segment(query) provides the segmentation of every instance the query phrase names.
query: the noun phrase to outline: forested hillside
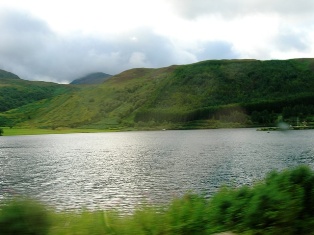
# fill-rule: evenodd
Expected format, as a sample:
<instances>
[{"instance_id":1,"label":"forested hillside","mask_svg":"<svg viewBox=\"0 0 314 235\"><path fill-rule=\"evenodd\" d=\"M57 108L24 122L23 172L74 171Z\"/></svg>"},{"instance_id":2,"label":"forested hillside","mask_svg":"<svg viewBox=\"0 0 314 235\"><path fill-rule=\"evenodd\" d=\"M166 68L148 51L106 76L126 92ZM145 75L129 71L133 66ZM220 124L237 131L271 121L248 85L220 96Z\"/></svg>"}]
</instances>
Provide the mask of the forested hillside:
<instances>
[{"instance_id":1,"label":"forested hillside","mask_svg":"<svg viewBox=\"0 0 314 235\"><path fill-rule=\"evenodd\" d=\"M222 61L206 61L190 65L180 66L172 73L171 79L166 80L156 91L149 105L141 109L136 116L136 120L140 120L145 121L153 119L162 119L172 121L189 121L202 119L215 118L241 122L244 116L239 113L250 115L251 121L262 123L272 123L279 113L283 113L287 118L293 116L301 116L313 114L314 94L314 60L310 59L298 60L274 61L240 60ZM292 112L288 114L287 110Z\"/></svg>"},{"instance_id":2,"label":"forested hillside","mask_svg":"<svg viewBox=\"0 0 314 235\"><path fill-rule=\"evenodd\" d=\"M4 70L0 70L0 126L4 124L5 115L1 115L3 112L17 108L38 101L49 98L66 93L76 89L73 87L53 83L43 82L38 82L22 80L18 76ZM9 121L10 125L12 125L12 121Z\"/></svg>"},{"instance_id":3,"label":"forested hillside","mask_svg":"<svg viewBox=\"0 0 314 235\"><path fill-rule=\"evenodd\" d=\"M9 110L15 108L40 100L52 97L56 95L64 93L73 90L68 87L60 85L50 83L42 82L33 82L22 80L14 80L0 79L0 110L1 112Z\"/></svg>"},{"instance_id":4,"label":"forested hillside","mask_svg":"<svg viewBox=\"0 0 314 235\"><path fill-rule=\"evenodd\" d=\"M156 69L133 69L114 76L99 85L86 85L82 87L61 92L56 97L56 92L69 88L63 85L53 85L59 88L53 89L51 85L34 87L34 92L38 89L45 89L46 97L38 98L39 101L29 99L28 105L17 104L11 108L19 108L0 113L3 118L11 121L15 125L46 128L71 127L102 128L100 129L151 128L159 126L167 128L209 128L227 126L244 126L273 125L278 121L286 121L294 125L297 119L309 123L313 122L314 110L314 59L294 59L292 60L273 60L269 61L247 60L219 60L205 61L193 64ZM0 99L7 100L10 95L5 95L1 92ZM41 92L35 97L40 97Z\"/></svg>"}]
</instances>

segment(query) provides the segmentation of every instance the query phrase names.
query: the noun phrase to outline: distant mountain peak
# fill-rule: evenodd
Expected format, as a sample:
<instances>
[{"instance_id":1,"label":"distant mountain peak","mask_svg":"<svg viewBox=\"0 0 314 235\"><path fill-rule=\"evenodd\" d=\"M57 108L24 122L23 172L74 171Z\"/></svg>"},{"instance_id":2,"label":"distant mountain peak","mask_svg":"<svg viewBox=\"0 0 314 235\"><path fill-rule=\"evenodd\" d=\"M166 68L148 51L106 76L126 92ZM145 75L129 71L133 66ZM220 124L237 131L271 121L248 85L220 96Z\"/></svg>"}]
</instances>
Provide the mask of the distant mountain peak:
<instances>
[{"instance_id":1,"label":"distant mountain peak","mask_svg":"<svg viewBox=\"0 0 314 235\"><path fill-rule=\"evenodd\" d=\"M112 75L107 74L102 72L94 72L96 73L92 73L80 78L73 80L70 84L80 85L87 84L100 84L104 82L106 80L112 76Z\"/></svg>"},{"instance_id":2,"label":"distant mountain peak","mask_svg":"<svg viewBox=\"0 0 314 235\"><path fill-rule=\"evenodd\" d=\"M4 70L1 70L0 68L0 79L3 78L19 79L20 79L18 76L10 72L8 72Z\"/></svg>"}]
</instances>

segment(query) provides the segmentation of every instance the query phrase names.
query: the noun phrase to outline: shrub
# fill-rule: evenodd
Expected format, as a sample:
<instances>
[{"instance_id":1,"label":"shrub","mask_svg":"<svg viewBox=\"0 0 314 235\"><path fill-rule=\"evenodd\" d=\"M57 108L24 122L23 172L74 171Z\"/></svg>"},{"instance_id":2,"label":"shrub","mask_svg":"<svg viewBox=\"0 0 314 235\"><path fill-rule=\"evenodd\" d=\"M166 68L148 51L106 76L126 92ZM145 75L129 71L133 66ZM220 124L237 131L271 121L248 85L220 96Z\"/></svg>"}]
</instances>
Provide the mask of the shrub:
<instances>
[{"instance_id":1,"label":"shrub","mask_svg":"<svg viewBox=\"0 0 314 235\"><path fill-rule=\"evenodd\" d=\"M195 194L188 193L181 198L173 200L165 212L165 224L167 234L203 234L207 230L208 220L208 211L207 200L203 196L199 196Z\"/></svg>"},{"instance_id":2,"label":"shrub","mask_svg":"<svg viewBox=\"0 0 314 235\"><path fill-rule=\"evenodd\" d=\"M15 198L2 202L0 209L0 221L1 235L16 235L20 234L27 235L43 235L48 233L49 225L48 213L46 209L42 205L37 202L24 198Z\"/></svg>"},{"instance_id":3,"label":"shrub","mask_svg":"<svg viewBox=\"0 0 314 235\"><path fill-rule=\"evenodd\" d=\"M249 230L256 234L312 234L310 229L314 225L314 175L310 168L305 166L302 166L295 169L283 171L279 173L275 171L269 173L265 180L255 185L251 188L243 187L236 189L224 188L210 200L209 217L209 222L212 227L219 231L230 230L241 232Z\"/></svg>"}]
</instances>

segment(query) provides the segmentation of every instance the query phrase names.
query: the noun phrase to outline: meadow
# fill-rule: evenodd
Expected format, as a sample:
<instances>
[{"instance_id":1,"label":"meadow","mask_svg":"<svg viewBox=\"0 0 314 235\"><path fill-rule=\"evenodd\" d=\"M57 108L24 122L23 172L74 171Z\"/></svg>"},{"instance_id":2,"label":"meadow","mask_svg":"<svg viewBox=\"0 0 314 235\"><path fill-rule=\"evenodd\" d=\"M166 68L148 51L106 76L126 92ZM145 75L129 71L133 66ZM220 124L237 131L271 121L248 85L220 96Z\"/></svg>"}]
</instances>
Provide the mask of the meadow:
<instances>
[{"instance_id":1,"label":"meadow","mask_svg":"<svg viewBox=\"0 0 314 235\"><path fill-rule=\"evenodd\" d=\"M104 132L105 130L95 129L85 129L65 128L49 129L29 128L11 128L5 127L0 129L4 130L3 131L3 136L8 136L27 135L34 135L53 134L60 134L79 133L93 133ZM108 130L106 130L106 131L110 131Z\"/></svg>"}]
</instances>

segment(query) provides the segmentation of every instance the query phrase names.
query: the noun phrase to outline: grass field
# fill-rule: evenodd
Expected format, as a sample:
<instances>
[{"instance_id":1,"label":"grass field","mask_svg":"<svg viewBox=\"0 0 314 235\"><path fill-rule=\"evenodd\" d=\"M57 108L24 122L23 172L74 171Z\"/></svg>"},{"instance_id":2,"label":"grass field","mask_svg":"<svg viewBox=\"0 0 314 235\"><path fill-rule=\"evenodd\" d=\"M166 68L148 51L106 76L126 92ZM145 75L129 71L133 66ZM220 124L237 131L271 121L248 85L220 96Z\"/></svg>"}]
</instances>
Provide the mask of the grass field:
<instances>
[{"instance_id":1,"label":"grass field","mask_svg":"<svg viewBox=\"0 0 314 235\"><path fill-rule=\"evenodd\" d=\"M12 128L4 127L3 130L3 136L7 136L26 135L34 135L53 134L60 134L79 133L92 133L107 132L111 130L90 129L83 129L65 128L49 129L39 129L33 128L35 129L25 128Z\"/></svg>"}]
</instances>

